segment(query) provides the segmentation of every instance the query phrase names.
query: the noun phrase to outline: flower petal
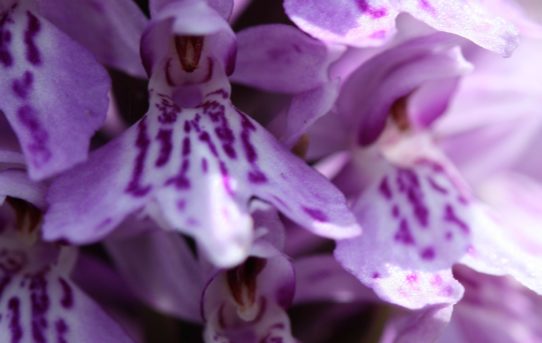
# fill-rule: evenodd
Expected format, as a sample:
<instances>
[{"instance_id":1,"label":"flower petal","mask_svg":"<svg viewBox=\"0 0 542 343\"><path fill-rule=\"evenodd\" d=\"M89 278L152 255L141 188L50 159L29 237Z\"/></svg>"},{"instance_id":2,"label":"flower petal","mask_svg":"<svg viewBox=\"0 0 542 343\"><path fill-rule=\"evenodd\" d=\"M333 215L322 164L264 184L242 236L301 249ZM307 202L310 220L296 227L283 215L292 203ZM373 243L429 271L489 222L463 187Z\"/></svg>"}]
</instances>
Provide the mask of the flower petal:
<instances>
[{"instance_id":1,"label":"flower petal","mask_svg":"<svg viewBox=\"0 0 542 343\"><path fill-rule=\"evenodd\" d=\"M307 91L320 86L328 81L328 67L338 55L324 44L308 36L293 27L282 24L258 25L237 33L238 47L238 54L235 71L231 78L232 81L256 87L265 90L274 92L297 93Z\"/></svg>"},{"instance_id":2,"label":"flower petal","mask_svg":"<svg viewBox=\"0 0 542 343\"><path fill-rule=\"evenodd\" d=\"M42 179L70 167L86 158L90 138L104 120L107 111L109 82L105 69L99 66L91 55L52 25L26 7L25 2L21 2L5 14L0 26L4 39L1 50L0 67L3 71L0 75L0 91L4 96L0 108L6 116L17 135L26 158L30 175L34 179Z\"/></svg>"},{"instance_id":3,"label":"flower petal","mask_svg":"<svg viewBox=\"0 0 542 343\"><path fill-rule=\"evenodd\" d=\"M139 42L148 20L139 8L130 0L101 1L91 0L75 1L65 0L37 0L38 8L42 15L60 29L93 53L97 60L104 64L123 71L135 76L142 77L146 76L139 57Z\"/></svg>"},{"instance_id":4,"label":"flower petal","mask_svg":"<svg viewBox=\"0 0 542 343\"><path fill-rule=\"evenodd\" d=\"M451 266L465 254L469 245L471 232L471 206L465 193L447 166L437 161L420 157L407 167L396 166L384 161L378 162L363 160L359 162L370 167L375 176L365 189L355 204L353 210L364 229L364 234L356 238L338 241L335 255L340 263L385 300L413 309L418 309L430 304L447 303L455 303L460 299L463 289L451 274Z\"/></svg>"},{"instance_id":5,"label":"flower petal","mask_svg":"<svg viewBox=\"0 0 542 343\"><path fill-rule=\"evenodd\" d=\"M120 138L97 151L88 162L58 178L51 188L49 195L51 206L45 218L44 233L47 239L65 238L75 242L87 242L97 240L112 230L127 215L147 206L159 205L161 217L172 227L194 236L215 263L222 266L235 265L246 257L252 241L252 221L249 214L249 200L254 197L267 201L293 220L319 235L336 238L349 237L359 233L359 228L346 205L344 197L326 179L290 153L257 123L233 107L228 98L227 88L218 88L204 95L202 103L195 108L180 108L168 95L154 89L148 114ZM78 230L73 229L76 221Z\"/></svg>"},{"instance_id":6,"label":"flower petal","mask_svg":"<svg viewBox=\"0 0 542 343\"><path fill-rule=\"evenodd\" d=\"M434 34L405 42L374 57L365 63L351 75L345 83L338 100L339 112L355 127L359 126L359 144L366 145L373 143L384 129L388 115L394 103L401 98L407 96L426 82L447 80L452 79L471 70L471 65L464 59L458 46L460 42L459 38L444 34Z\"/></svg>"},{"instance_id":7,"label":"flower petal","mask_svg":"<svg viewBox=\"0 0 542 343\"><path fill-rule=\"evenodd\" d=\"M503 55L509 55L517 45L517 33L514 27L502 19L491 13L477 1L441 0L339 0L332 3L321 0L285 0L284 5L287 13L291 20L302 29L318 39L346 44L359 47L380 45L386 42L396 32L395 19L399 13L406 12L438 30L453 33L464 37L487 49L497 52Z\"/></svg>"}]
</instances>

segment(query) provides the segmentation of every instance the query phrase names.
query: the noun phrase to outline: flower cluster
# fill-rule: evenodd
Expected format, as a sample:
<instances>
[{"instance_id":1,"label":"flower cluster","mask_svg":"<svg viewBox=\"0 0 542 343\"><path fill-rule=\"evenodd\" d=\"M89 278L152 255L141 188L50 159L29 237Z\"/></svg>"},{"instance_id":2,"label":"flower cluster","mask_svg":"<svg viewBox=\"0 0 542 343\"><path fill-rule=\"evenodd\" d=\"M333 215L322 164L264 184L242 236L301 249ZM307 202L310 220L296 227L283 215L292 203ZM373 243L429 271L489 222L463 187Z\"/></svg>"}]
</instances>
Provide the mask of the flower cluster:
<instances>
[{"instance_id":1,"label":"flower cluster","mask_svg":"<svg viewBox=\"0 0 542 343\"><path fill-rule=\"evenodd\" d=\"M300 342L542 342L542 162L537 153L542 144L542 7L534 1L496 0L148 0L0 0L0 343L128 342L289 343Z\"/></svg>"}]
</instances>

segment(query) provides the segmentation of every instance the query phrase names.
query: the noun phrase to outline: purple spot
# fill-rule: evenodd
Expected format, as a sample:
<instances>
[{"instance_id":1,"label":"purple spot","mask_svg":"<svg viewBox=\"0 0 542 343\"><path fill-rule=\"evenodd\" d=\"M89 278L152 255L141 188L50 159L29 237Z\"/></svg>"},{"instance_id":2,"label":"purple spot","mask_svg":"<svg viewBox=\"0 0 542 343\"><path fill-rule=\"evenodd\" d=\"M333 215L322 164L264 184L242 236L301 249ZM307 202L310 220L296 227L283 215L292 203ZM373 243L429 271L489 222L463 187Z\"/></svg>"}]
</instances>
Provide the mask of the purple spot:
<instances>
[{"instance_id":1,"label":"purple spot","mask_svg":"<svg viewBox=\"0 0 542 343\"><path fill-rule=\"evenodd\" d=\"M184 132L188 134L191 130L191 126L189 121L185 121L184 123L184 127L183 128Z\"/></svg>"},{"instance_id":2,"label":"purple spot","mask_svg":"<svg viewBox=\"0 0 542 343\"><path fill-rule=\"evenodd\" d=\"M449 241L453 239L453 233L449 231L445 233L445 238L448 242Z\"/></svg>"},{"instance_id":3,"label":"purple spot","mask_svg":"<svg viewBox=\"0 0 542 343\"><path fill-rule=\"evenodd\" d=\"M175 176L168 179L165 183L165 185L172 185L179 190L186 189L190 188L190 182L186 175L188 171L190 165L190 161L187 159L183 159L179 173Z\"/></svg>"},{"instance_id":4,"label":"purple spot","mask_svg":"<svg viewBox=\"0 0 542 343\"><path fill-rule=\"evenodd\" d=\"M38 65L41 64L41 57L40 52L36 44L35 39L41 28L41 24L38 18L29 11L27 11L28 25L26 30L24 34L24 41L26 45L26 57L29 62L34 65Z\"/></svg>"},{"instance_id":5,"label":"purple spot","mask_svg":"<svg viewBox=\"0 0 542 343\"><path fill-rule=\"evenodd\" d=\"M328 218L321 210L313 208L303 207L303 211L306 213L315 220L320 222L324 222L328 221Z\"/></svg>"},{"instance_id":6,"label":"purple spot","mask_svg":"<svg viewBox=\"0 0 542 343\"><path fill-rule=\"evenodd\" d=\"M10 51L9 46L12 37L11 32L6 29L7 24L13 22L13 21L10 15L10 12L6 12L0 19L0 62L5 68L9 67L13 65L13 58Z\"/></svg>"},{"instance_id":7,"label":"purple spot","mask_svg":"<svg viewBox=\"0 0 542 343\"><path fill-rule=\"evenodd\" d=\"M48 162L52 155L47 145L49 137L47 132L41 125L33 108L27 105L24 105L18 109L17 113L20 123L28 130L33 142L25 146L30 152L32 156L32 161L35 166L39 167Z\"/></svg>"},{"instance_id":8,"label":"purple spot","mask_svg":"<svg viewBox=\"0 0 542 343\"><path fill-rule=\"evenodd\" d=\"M30 71L25 71L21 79L17 79L13 80L12 85L12 89L14 92L17 97L24 99L27 97L31 90L33 81L33 75Z\"/></svg>"},{"instance_id":9,"label":"purple spot","mask_svg":"<svg viewBox=\"0 0 542 343\"><path fill-rule=\"evenodd\" d=\"M418 277L417 274L413 273L406 275L406 281L409 283L416 283L418 281Z\"/></svg>"},{"instance_id":10,"label":"purple spot","mask_svg":"<svg viewBox=\"0 0 542 343\"><path fill-rule=\"evenodd\" d=\"M67 343L66 334L68 331L68 327L64 320L62 319L58 319L55 323L55 327L57 335L57 343Z\"/></svg>"},{"instance_id":11,"label":"purple spot","mask_svg":"<svg viewBox=\"0 0 542 343\"><path fill-rule=\"evenodd\" d=\"M253 170L248 173L248 178L251 183L258 184L266 183L267 182L267 178L265 175L265 174L258 170Z\"/></svg>"},{"instance_id":12,"label":"purple spot","mask_svg":"<svg viewBox=\"0 0 542 343\"><path fill-rule=\"evenodd\" d=\"M229 195L233 197L234 193L230 183L230 180L228 170L224 162L220 160L219 164L220 174L221 172L224 187Z\"/></svg>"},{"instance_id":13,"label":"purple spot","mask_svg":"<svg viewBox=\"0 0 542 343\"><path fill-rule=\"evenodd\" d=\"M376 272L375 272L372 273L372 278L375 279L381 278L379 277L381 276L380 273Z\"/></svg>"},{"instance_id":14,"label":"purple spot","mask_svg":"<svg viewBox=\"0 0 542 343\"><path fill-rule=\"evenodd\" d=\"M212 154L216 157L218 157L218 152L215 145L214 144L211 139L210 136L207 132L203 131L199 136L199 140L207 144L208 147Z\"/></svg>"},{"instance_id":15,"label":"purple spot","mask_svg":"<svg viewBox=\"0 0 542 343\"><path fill-rule=\"evenodd\" d=\"M156 138L160 143L160 150L159 155L155 163L155 167L161 167L165 165L169 161L173 147L171 140L172 136L172 130L168 129L160 129L156 137Z\"/></svg>"},{"instance_id":16,"label":"purple spot","mask_svg":"<svg viewBox=\"0 0 542 343\"><path fill-rule=\"evenodd\" d=\"M438 192L445 195L446 194L448 194L448 190L444 187L438 184L432 177L428 176L427 175L427 180L432 189L433 189Z\"/></svg>"},{"instance_id":17,"label":"purple spot","mask_svg":"<svg viewBox=\"0 0 542 343\"><path fill-rule=\"evenodd\" d=\"M392 216L395 218L399 218L400 214L400 211L398 206L397 205L393 205L392 210Z\"/></svg>"},{"instance_id":18,"label":"purple spot","mask_svg":"<svg viewBox=\"0 0 542 343\"><path fill-rule=\"evenodd\" d=\"M427 247L422 251L420 255L422 259L427 260L433 260L435 257L435 252L434 248L430 247Z\"/></svg>"},{"instance_id":19,"label":"purple spot","mask_svg":"<svg viewBox=\"0 0 542 343\"><path fill-rule=\"evenodd\" d=\"M156 108L160 111L160 115L158 117L158 121L163 124L171 124L175 122L181 110L169 97L163 94L159 94L160 98L161 98L160 103L155 104Z\"/></svg>"},{"instance_id":20,"label":"purple spot","mask_svg":"<svg viewBox=\"0 0 542 343\"><path fill-rule=\"evenodd\" d=\"M189 137L184 137L183 140L182 150L182 154L183 158L188 158L190 154L191 150L191 146Z\"/></svg>"},{"instance_id":21,"label":"purple spot","mask_svg":"<svg viewBox=\"0 0 542 343\"><path fill-rule=\"evenodd\" d=\"M457 216L453 208L449 203L445 207L444 220L454 224L458 226L465 234L469 234L470 230L469 226Z\"/></svg>"},{"instance_id":22,"label":"purple spot","mask_svg":"<svg viewBox=\"0 0 542 343\"><path fill-rule=\"evenodd\" d=\"M255 149L250 140L251 131L255 131L257 129L243 113L238 112L239 116L240 115L242 127L241 138L243 148L248 162L251 163L255 163L257 159L257 154Z\"/></svg>"},{"instance_id":23,"label":"purple spot","mask_svg":"<svg viewBox=\"0 0 542 343\"><path fill-rule=\"evenodd\" d=\"M415 243L412 235L407 221L403 218L399 223L399 227L397 231L394 236L394 239L399 242L403 243L406 245L410 245Z\"/></svg>"},{"instance_id":24,"label":"purple spot","mask_svg":"<svg viewBox=\"0 0 542 343\"><path fill-rule=\"evenodd\" d=\"M385 38L387 34L387 31L385 30L376 30L378 31L374 31L369 37L373 39L376 39L381 40Z\"/></svg>"},{"instance_id":25,"label":"purple spot","mask_svg":"<svg viewBox=\"0 0 542 343\"><path fill-rule=\"evenodd\" d=\"M46 315L50 305L49 295L47 293L47 284L43 271L30 277L30 286L29 284L30 292L31 306L32 328L32 335L35 343L46 343L45 332L48 325Z\"/></svg>"},{"instance_id":26,"label":"purple spot","mask_svg":"<svg viewBox=\"0 0 542 343\"><path fill-rule=\"evenodd\" d=\"M435 15L436 11L434 7L432 6L428 0L419 0L419 2L420 8L428 12L433 15Z\"/></svg>"},{"instance_id":27,"label":"purple spot","mask_svg":"<svg viewBox=\"0 0 542 343\"><path fill-rule=\"evenodd\" d=\"M397 177L396 181L400 192L405 193L413 211L413 213L419 224L423 227L428 227L429 212L423 201L423 194L420 186L420 182L416 173L409 169L397 169Z\"/></svg>"},{"instance_id":28,"label":"purple spot","mask_svg":"<svg viewBox=\"0 0 542 343\"><path fill-rule=\"evenodd\" d=\"M150 142L147 133L147 129L146 118L143 118L138 125L138 135L136 141L136 147L138 151L135 161L131 179L127 186L125 191L135 196L140 197L145 196L151 189L150 185L143 186L140 184L143 176L144 170L145 161L148 153Z\"/></svg>"},{"instance_id":29,"label":"purple spot","mask_svg":"<svg viewBox=\"0 0 542 343\"><path fill-rule=\"evenodd\" d=\"M387 11L386 8L374 8L369 5L367 1L368 0L356 0L356 3L361 12L366 13L372 17L372 18L377 19L387 15Z\"/></svg>"},{"instance_id":30,"label":"purple spot","mask_svg":"<svg viewBox=\"0 0 542 343\"><path fill-rule=\"evenodd\" d=\"M385 199L390 200L391 200L392 196L392 193L389 186L388 182L387 177L384 177L381 182L379 186L379 192L383 195Z\"/></svg>"},{"instance_id":31,"label":"purple spot","mask_svg":"<svg viewBox=\"0 0 542 343\"><path fill-rule=\"evenodd\" d=\"M201 161L201 167L203 172L206 173L208 172L208 162L206 158L202 158Z\"/></svg>"},{"instance_id":32,"label":"purple spot","mask_svg":"<svg viewBox=\"0 0 542 343\"><path fill-rule=\"evenodd\" d=\"M12 297L8 302L8 309L10 313L10 319L9 326L11 334L11 343L18 343L22 340L23 332L20 321L20 300L16 297Z\"/></svg>"},{"instance_id":33,"label":"purple spot","mask_svg":"<svg viewBox=\"0 0 542 343\"><path fill-rule=\"evenodd\" d=\"M60 285L62 289L62 297L60 302L62 306L63 307L67 309L73 307L74 301L73 292L71 287L68 283L67 281L60 277L58 279Z\"/></svg>"},{"instance_id":34,"label":"purple spot","mask_svg":"<svg viewBox=\"0 0 542 343\"><path fill-rule=\"evenodd\" d=\"M181 211L185 209L186 207L186 201L183 199L181 199L177 201L176 205L178 210L182 210Z\"/></svg>"}]
</instances>

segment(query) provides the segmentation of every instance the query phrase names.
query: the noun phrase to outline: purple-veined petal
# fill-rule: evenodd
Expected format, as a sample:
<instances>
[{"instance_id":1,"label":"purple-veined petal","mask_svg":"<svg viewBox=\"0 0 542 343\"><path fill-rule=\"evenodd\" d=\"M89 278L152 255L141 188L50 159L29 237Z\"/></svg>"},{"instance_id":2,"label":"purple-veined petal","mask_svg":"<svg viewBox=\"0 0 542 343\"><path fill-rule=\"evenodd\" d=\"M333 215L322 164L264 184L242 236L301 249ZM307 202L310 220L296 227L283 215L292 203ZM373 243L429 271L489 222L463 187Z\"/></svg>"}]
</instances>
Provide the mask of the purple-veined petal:
<instances>
[{"instance_id":1,"label":"purple-veined petal","mask_svg":"<svg viewBox=\"0 0 542 343\"><path fill-rule=\"evenodd\" d=\"M379 343L398 343L421 342L436 342L445 329L451 318L454 307L453 305L434 305L423 309L406 313L395 318L388 322L384 333Z\"/></svg>"},{"instance_id":2,"label":"purple-veined petal","mask_svg":"<svg viewBox=\"0 0 542 343\"><path fill-rule=\"evenodd\" d=\"M294 271L290 262L285 256L279 254L267 259L260 259L250 258L242 265L234 269L217 274L209 283L205 289L202 299L202 313L206 323L206 327L204 335L206 342L277 342L293 343L297 341L291 336L289 319L284 309L289 306L294 295L295 282L294 277Z\"/></svg>"},{"instance_id":3,"label":"purple-veined petal","mask_svg":"<svg viewBox=\"0 0 542 343\"><path fill-rule=\"evenodd\" d=\"M237 82L273 92L296 93L304 92L320 86L328 81L328 69L331 62L338 57L338 52L334 52L332 48L310 37L293 27L282 24L271 24L252 27L237 33L238 47L238 54L235 71L231 78L232 82Z\"/></svg>"},{"instance_id":4,"label":"purple-veined petal","mask_svg":"<svg viewBox=\"0 0 542 343\"><path fill-rule=\"evenodd\" d=\"M69 342L74 341L86 343L97 342L133 342L118 325L113 322L101 309L70 280L69 275L76 255L70 249L62 251L56 246L33 241L16 230L8 230L4 228L0 240L0 312L2 316L0 323L0 341L21 343L30 342Z\"/></svg>"},{"instance_id":5,"label":"purple-veined petal","mask_svg":"<svg viewBox=\"0 0 542 343\"><path fill-rule=\"evenodd\" d=\"M212 86L196 108L180 108L167 93L168 89L155 89L151 91L151 106L147 115L121 137L96 152L88 162L58 178L50 189L49 198L51 206L45 218L44 233L47 239L65 238L74 242L95 241L111 231L127 215L147 206L158 206L162 218L172 227L194 236L215 263L222 266L231 266L241 261L248 253L252 239L252 221L249 214L249 199L255 197L271 203L287 216L315 233L326 237L339 238L350 237L359 233L359 228L346 205L344 197L326 179L290 153L253 120L233 107L229 100L229 89L224 84ZM78 230L73 230L72 221L77 219Z\"/></svg>"},{"instance_id":6,"label":"purple-veined petal","mask_svg":"<svg viewBox=\"0 0 542 343\"><path fill-rule=\"evenodd\" d=\"M542 295L542 240L540 236L540 220L542 216L542 208L539 201L542 191L542 185L527 178L509 174L494 177L483 184L482 193L482 198L490 204L492 209L496 212L494 216L484 216L479 220L484 220L473 233L472 246L461 262L471 268L483 273L497 275L510 275L526 287ZM485 208L481 208L480 212L492 210Z\"/></svg>"},{"instance_id":7,"label":"purple-veined petal","mask_svg":"<svg viewBox=\"0 0 542 343\"><path fill-rule=\"evenodd\" d=\"M384 129L388 115L394 103L401 98L407 96L426 82L453 79L471 70L471 65L464 59L458 46L461 42L459 38L444 34L434 34L406 42L381 54L374 57L365 63L347 79L339 96L338 105L340 114L346 117L353 127L359 127L359 144L366 145L373 143Z\"/></svg>"},{"instance_id":8,"label":"purple-veined petal","mask_svg":"<svg viewBox=\"0 0 542 343\"><path fill-rule=\"evenodd\" d=\"M395 19L399 13L406 12L436 29L442 31L456 34L464 37L487 49L497 52L503 55L509 55L517 45L517 33L514 27L501 18L491 13L477 1L445 0L343 0L331 2L323 0L285 0L284 5L287 13L291 20L303 30L320 39L360 47L381 45L389 40L395 33Z\"/></svg>"},{"instance_id":9,"label":"purple-veined petal","mask_svg":"<svg viewBox=\"0 0 542 343\"><path fill-rule=\"evenodd\" d=\"M139 55L139 42L148 20L132 0L103 0L99 1L93 0L74 1L68 0L37 0L37 6L41 15L93 53L97 60L104 64L139 77L146 77Z\"/></svg>"},{"instance_id":10,"label":"purple-veined petal","mask_svg":"<svg viewBox=\"0 0 542 343\"><path fill-rule=\"evenodd\" d=\"M3 38L0 50L1 85L0 92L4 95L0 108L9 121L18 138L26 158L30 176L34 179L42 179L70 167L86 158L90 138L104 120L107 111L109 82L106 72L99 66L91 55L46 20L40 17L27 6L25 2L18 2L16 6L4 13L0 25Z\"/></svg>"},{"instance_id":11,"label":"purple-veined petal","mask_svg":"<svg viewBox=\"0 0 542 343\"><path fill-rule=\"evenodd\" d=\"M406 166L394 165L384 160L361 159L359 163L370 169L373 176L354 205L353 210L364 229L364 234L356 238L338 241L335 255L340 263L385 300L413 309L418 309L430 304L447 303L454 303L461 298L463 290L460 284L452 277L451 266L465 254L470 244L472 212L469 195L465 193L464 187L443 161L428 159L420 156Z\"/></svg>"}]
</instances>

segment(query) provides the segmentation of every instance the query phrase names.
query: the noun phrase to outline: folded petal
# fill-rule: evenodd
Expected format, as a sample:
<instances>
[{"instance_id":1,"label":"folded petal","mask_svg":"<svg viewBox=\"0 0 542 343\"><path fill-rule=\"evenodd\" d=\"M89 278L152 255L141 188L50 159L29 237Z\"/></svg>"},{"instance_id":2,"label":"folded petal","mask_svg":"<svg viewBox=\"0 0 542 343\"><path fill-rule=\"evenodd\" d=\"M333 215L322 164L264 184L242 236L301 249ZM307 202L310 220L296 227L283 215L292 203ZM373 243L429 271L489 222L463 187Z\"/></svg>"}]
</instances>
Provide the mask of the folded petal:
<instances>
[{"instance_id":1,"label":"folded petal","mask_svg":"<svg viewBox=\"0 0 542 343\"><path fill-rule=\"evenodd\" d=\"M458 38L444 34L434 34L405 42L394 48L389 49L366 62L347 79L339 95L338 106L340 114L355 127L359 127L359 144L366 145L373 143L384 129L390 111L394 103L401 98L407 96L418 88L428 82L453 80L458 76L471 70L471 65L464 59L458 46L461 42ZM449 93L443 92L443 100L437 99L431 101L435 102L446 102ZM426 116L435 117L442 113L437 112Z\"/></svg>"},{"instance_id":2,"label":"folded petal","mask_svg":"<svg viewBox=\"0 0 542 343\"><path fill-rule=\"evenodd\" d=\"M97 60L106 65L126 72L135 76L146 77L139 55L139 41L148 21L143 13L133 1L127 0L104 1L86 0L76 2L68 0L37 0L39 10L42 15L60 29L93 53Z\"/></svg>"},{"instance_id":3,"label":"folded petal","mask_svg":"<svg viewBox=\"0 0 542 343\"><path fill-rule=\"evenodd\" d=\"M299 93L315 88L328 81L328 67L338 54L324 44L308 36L291 26L281 24L258 25L237 33L238 47L238 54L236 62L236 69L231 78L232 81L256 87L268 91L290 93Z\"/></svg>"},{"instance_id":4,"label":"folded petal","mask_svg":"<svg viewBox=\"0 0 542 343\"><path fill-rule=\"evenodd\" d=\"M477 1L443 0L342 0L331 3L323 0L285 0L284 4L286 12L292 21L302 29L315 37L319 39L360 47L381 45L391 38L396 31L395 20L399 13L406 12L438 30L453 33L464 37L487 49L497 52L503 55L509 55L517 45L517 33L514 27L501 18L491 13Z\"/></svg>"},{"instance_id":5,"label":"folded petal","mask_svg":"<svg viewBox=\"0 0 542 343\"><path fill-rule=\"evenodd\" d=\"M70 167L86 158L90 138L104 120L107 111L109 82L106 72L95 60L93 56L50 23L28 8L25 2L21 2L5 13L0 26L4 38L1 49L0 66L3 70L0 77L0 91L4 96L0 105L1 112L5 114L16 134L26 158L30 175L34 179L42 179Z\"/></svg>"}]
</instances>

